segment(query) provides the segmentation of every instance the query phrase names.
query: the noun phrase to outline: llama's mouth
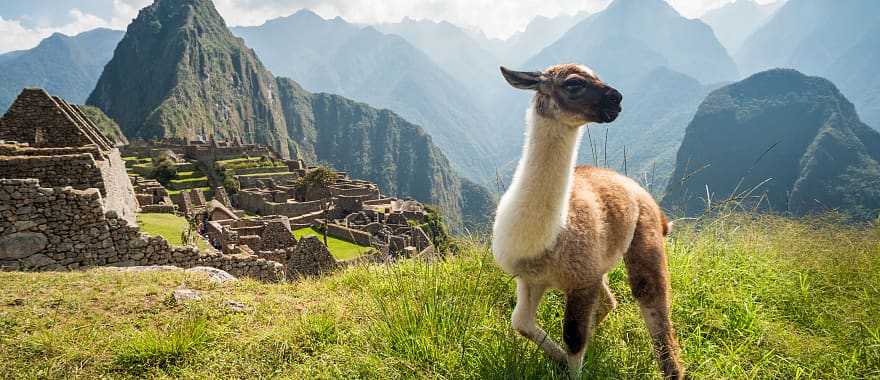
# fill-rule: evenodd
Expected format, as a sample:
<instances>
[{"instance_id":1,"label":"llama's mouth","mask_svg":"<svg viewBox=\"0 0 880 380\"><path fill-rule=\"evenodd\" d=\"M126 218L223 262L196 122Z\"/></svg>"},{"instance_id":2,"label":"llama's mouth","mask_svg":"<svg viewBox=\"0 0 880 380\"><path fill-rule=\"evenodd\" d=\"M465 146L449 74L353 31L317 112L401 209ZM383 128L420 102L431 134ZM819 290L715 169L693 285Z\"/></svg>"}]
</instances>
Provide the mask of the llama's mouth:
<instances>
[{"instance_id":1,"label":"llama's mouth","mask_svg":"<svg viewBox=\"0 0 880 380\"><path fill-rule=\"evenodd\" d=\"M615 121L618 117L622 109L618 107L614 109L610 109L602 110L600 113L601 120L599 121L602 123L609 123Z\"/></svg>"}]
</instances>

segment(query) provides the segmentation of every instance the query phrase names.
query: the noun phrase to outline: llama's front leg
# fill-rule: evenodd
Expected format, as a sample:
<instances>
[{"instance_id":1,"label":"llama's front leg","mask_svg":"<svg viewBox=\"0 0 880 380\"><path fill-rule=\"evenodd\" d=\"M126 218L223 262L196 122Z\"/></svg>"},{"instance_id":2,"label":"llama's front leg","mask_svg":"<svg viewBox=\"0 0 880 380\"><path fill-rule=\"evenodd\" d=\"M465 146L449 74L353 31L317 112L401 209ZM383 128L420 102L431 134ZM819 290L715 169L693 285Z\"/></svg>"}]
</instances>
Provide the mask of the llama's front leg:
<instances>
[{"instance_id":1,"label":"llama's front leg","mask_svg":"<svg viewBox=\"0 0 880 380\"><path fill-rule=\"evenodd\" d=\"M536 312L547 286L533 284L529 284L521 278L517 278L517 303L512 314L511 322L513 328L525 337L534 342L539 346L553 359L560 363L567 364L566 354L558 344L540 327L536 324Z\"/></svg>"},{"instance_id":2,"label":"llama's front leg","mask_svg":"<svg viewBox=\"0 0 880 380\"><path fill-rule=\"evenodd\" d=\"M604 289L600 283L592 287L569 291L567 295L563 332L563 339L568 349L567 362L570 378L575 379L579 378L585 352L596 325L597 309L600 302L599 298Z\"/></svg>"}]
</instances>

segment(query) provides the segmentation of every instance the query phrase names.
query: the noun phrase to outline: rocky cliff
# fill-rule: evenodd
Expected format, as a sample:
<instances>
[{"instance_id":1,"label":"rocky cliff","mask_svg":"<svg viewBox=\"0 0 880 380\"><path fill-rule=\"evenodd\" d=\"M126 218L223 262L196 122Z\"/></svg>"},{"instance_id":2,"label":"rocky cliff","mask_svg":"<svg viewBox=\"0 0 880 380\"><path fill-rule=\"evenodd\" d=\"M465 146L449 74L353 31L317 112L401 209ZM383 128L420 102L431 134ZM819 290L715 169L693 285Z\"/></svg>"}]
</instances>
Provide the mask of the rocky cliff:
<instances>
[{"instance_id":1,"label":"rocky cliff","mask_svg":"<svg viewBox=\"0 0 880 380\"><path fill-rule=\"evenodd\" d=\"M756 74L742 81L714 91L703 102L687 129L677 156L676 168L663 201L664 206L691 215L704 211L707 195L716 203L731 199L743 205L764 210L801 215L832 210L843 211L860 220L876 219L880 201L880 135L859 120L854 107L831 82L823 78L806 76L796 71L777 69Z\"/></svg>"}]
</instances>

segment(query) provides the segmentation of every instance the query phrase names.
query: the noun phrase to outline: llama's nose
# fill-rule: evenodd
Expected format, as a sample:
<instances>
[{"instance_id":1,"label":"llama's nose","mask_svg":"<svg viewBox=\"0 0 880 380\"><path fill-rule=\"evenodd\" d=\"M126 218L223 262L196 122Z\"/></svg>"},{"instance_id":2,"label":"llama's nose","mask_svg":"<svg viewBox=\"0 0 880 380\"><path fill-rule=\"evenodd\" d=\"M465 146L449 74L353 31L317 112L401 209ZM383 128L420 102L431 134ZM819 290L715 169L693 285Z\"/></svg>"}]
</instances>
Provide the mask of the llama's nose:
<instances>
[{"instance_id":1,"label":"llama's nose","mask_svg":"<svg viewBox=\"0 0 880 380\"><path fill-rule=\"evenodd\" d=\"M623 95L617 90L613 88L611 88L606 92L605 96L606 102L610 104L616 105L620 105L622 101L623 97Z\"/></svg>"}]
</instances>

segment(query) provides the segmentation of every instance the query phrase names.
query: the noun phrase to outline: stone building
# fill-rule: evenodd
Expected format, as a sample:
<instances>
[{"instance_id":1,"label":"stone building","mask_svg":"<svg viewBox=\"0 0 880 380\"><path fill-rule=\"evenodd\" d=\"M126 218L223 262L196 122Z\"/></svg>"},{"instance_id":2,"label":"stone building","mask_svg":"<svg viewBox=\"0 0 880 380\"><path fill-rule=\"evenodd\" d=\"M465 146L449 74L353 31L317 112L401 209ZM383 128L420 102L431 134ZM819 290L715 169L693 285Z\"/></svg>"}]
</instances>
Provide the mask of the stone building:
<instances>
[{"instance_id":1,"label":"stone building","mask_svg":"<svg viewBox=\"0 0 880 380\"><path fill-rule=\"evenodd\" d=\"M0 168L0 178L36 178L45 187L70 187L80 190L95 188L101 193L103 205L107 210L113 210L122 218L136 224L135 217L138 205L132 185L128 177L119 151L77 107L69 104L62 99L51 96L41 89L24 89L0 121Z\"/></svg>"}]
</instances>

